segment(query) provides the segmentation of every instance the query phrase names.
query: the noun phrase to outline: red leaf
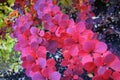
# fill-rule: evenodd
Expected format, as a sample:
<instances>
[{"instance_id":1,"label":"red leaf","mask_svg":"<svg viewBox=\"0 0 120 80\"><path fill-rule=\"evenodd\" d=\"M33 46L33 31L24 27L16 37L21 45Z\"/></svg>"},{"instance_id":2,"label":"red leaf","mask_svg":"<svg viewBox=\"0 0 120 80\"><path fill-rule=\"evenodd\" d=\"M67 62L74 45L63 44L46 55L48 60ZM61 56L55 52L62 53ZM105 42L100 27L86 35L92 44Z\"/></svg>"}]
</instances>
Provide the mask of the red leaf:
<instances>
[{"instance_id":1,"label":"red leaf","mask_svg":"<svg viewBox=\"0 0 120 80\"><path fill-rule=\"evenodd\" d=\"M49 32L45 32L45 33L44 37L48 40L51 39L51 33Z\"/></svg>"},{"instance_id":2,"label":"red leaf","mask_svg":"<svg viewBox=\"0 0 120 80\"><path fill-rule=\"evenodd\" d=\"M32 72L36 72L41 70L41 67L38 65L32 65L32 69L31 67Z\"/></svg>"},{"instance_id":3,"label":"red leaf","mask_svg":"<svg viewBox=\"0 0 120 80\"><path fill-rule=\"evenodd\" d=\"M70 63L66 60L63 60L61 63L62 66L66 66Z\"/></svg>"},{"instance_id":4,"label":"red leaf","mask_svg":"<svg viewBox=\"0 0 120 80\"><path fill-rule=\"evenodd\" d=\"M85 38L83 39L85 40L89 40L93 39L93 37L94 33L90 30L86 30L80 35Z\"/></svg>"},{"instance_id":5,"label":"red leaf","mask_svg":"<svg viewBox=\"0 0 120 80\"><path fill-rule=\"evenodd\" d=\"M85 67L83 68L89 72L93 71L95 69L96 65L92 62L88 62L86 63L85 63L83 67Z\"/></svg>"},{"instance_id":6,"label":"red leaf","mask_svg":"<svg viewBox=\"0 0 120 80\"><path fill-rule=\"evenodd\" d=\"M47 66L50 67L55 66L56 63L54 59L51 58L47 60Z\"/></svg>"},{"instance_id":7,"label":"red leaf","mask_svg":"<svg viewBox=\"0 0 120 80\"><path fill-rule=\"evenodd\" d=\"M22 66L22 67L26 68L30 68L32 66L33 62L29 61L23 61Z\"/></svg>"},{"instance_id":8,"label":"red leaf","mask_svg":"<svg viewBox=\"0 0 120 80\"><path fill-rule=\"evenodd\" d=\"M65 71L64 74L67 75L71 75L72 74L72 70L68 67Z\"/></svg>"},{"instance_id":9,"label":"red leaf","mask_svg":"<svg viewBox=\"0 0 120 80\"><path fill-rule=\"evenodd\" d=\"M43 68L41 72L43 76L48 78L49 76L49 69L47 68Z\"/></svg>"},{"instance_id":10,"label":"red leaf","mask_svg":"<svg viewBox=\"0 0 120 80\"><path fill-rule=\"evenodd\" d=\"M108 70L104 72L103 77L103 79L107 80L111 77L112 71L113 70L108 69Z\"/></svg>"},{"instance_id":11,"label":"red leaf","mask_svg":"<svg viewBox=\"0 0 120 80\"><path fill-rule=\"evenodd\" d=\"M103 64L103 58L102 57L98 57L94 59L94 64L95 62L96 66L102 66Z\"/></svg>"},{"instance_id":12,"label":"red leaf","mask_svg":"<svg viewBox=\"0 0 120 80\"><path fill-rule=\"evenodd\" d=\"M68 60L72 57L71 56L66 49L63 53L63 55L64 59Z\"/></svg>"},{"instance_id":13,"label":"red leaf","mask_svg":"<svg viewBox=\"0 0 120 80\"><path fill-rule=\"evenodd\" d=\"M74 44L74 40L71 38L68 38L64 39L64 44L68 46L70 46Z\"/></svg>"},{"instance_id":14,"label":"red leaf","mask_svg":"<svg viewBox=\"0 0 120 80\"><path fill-rule=\"evenodd\" d=\"M120 73L116 71L117 72L113 72L112 76L114 80L120 80Z\"/></svg>"},{"instance_id":15,"label":"red leaf","mask_svg":"<svg viewBox=\"0 0 120 80\"><path fill-rule=\"evenodd\" d=\"M103 80L102 76L95 76L91 79L94 80Z\"/></svg>"}]
</instances>

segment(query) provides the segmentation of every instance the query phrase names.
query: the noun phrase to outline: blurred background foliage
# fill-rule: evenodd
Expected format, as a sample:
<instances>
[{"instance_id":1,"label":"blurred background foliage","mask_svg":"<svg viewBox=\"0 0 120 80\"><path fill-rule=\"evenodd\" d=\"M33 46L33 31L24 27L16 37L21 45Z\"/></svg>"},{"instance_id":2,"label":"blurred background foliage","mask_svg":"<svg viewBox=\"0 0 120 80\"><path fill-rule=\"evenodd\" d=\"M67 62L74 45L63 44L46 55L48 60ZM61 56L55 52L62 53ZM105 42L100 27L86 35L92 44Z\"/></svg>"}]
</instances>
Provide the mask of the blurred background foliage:
<instances>
[{"instance_id":1,"label":"blurred background foliage","mask_svg":"<svg viewBox=\"0 0 120 80\"><path fill-rule=\"evenodd\" d=\"M19 68L21 68L20 63L21 63L20 60L20 53L15 51L13 50L15 49L13 49L16 42L16 40L11 38L10 35L11 31L11 27L9 24L9 28L7 22L6 23L6 19L8 20L9 18L13 18L9 15L13 12L13 9L11 8L14 4L14 1L16 0L0 0L0 73L3 73L7 70L10 70L11 72L11 68L13 70L14 68L14 71L18 71ZM3 74L0 74L1 75Z\"/></svg>"},{"instance_id":2,"label":"blurred background foliage","mask_svg":"<svg viewBox=\"0 0 120 80\"><path fill-rule=\"evenodd\" d=\"M4 20L9 14L9 13L13 11L11 7L12 6L14 5L14 1L16 0L0 0L0 28L6 25L4 21Z\"/></svg>"},{"instance_id":3,"label":"blurred background foliage","mask_svg":"<svg viewBox=\"0 0 120 80\"><path fill-rule=\"evenodd\" d=\"M10 71L10 69L14 69L14 71L18 71L16 70L19 69L20 65L20 58L19 60L20 56L20 53L19 53L15 51L14 52L14 48L13 50L16 40L11 38L8 32L5 36L4 40L0 39L0 69L3 73L4 72L9 69Z\"/></svg>"}]
</instances>

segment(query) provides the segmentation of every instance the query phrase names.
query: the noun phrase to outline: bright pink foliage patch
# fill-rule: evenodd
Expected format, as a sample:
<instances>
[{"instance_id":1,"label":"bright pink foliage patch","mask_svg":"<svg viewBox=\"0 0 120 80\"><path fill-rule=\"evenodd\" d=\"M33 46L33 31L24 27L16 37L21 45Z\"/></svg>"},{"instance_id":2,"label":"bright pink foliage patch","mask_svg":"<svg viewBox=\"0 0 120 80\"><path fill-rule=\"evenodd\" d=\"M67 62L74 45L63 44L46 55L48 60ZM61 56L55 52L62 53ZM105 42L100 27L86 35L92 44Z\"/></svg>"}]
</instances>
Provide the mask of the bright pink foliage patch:
<instances>
[{"instance_id":1,"label":"bright pink foliage patch","mask_svg":"<svg viewBox=\"0 0 120 80\"><path fill-rule=\"evenodd\" d=\"M82 79L81 75L84 74L84 71L87 71L87 73L93 73L94 75L91 80L110 80L108 79L120 80L120 60L114 55L109 51L107 51L107 45L103 42L101 42L94 37L94 33L90 30L86 29L85 19L86 19L85 15L86 14L82 13L81 20L80 22L76 23L71 19L69 19L68 15L64 14L60 11L60 8L52 3L52 0L37 0L36 4L34 6L36 12L39 19L40 20L41 20L44 25L41 25L43 29L40 29L35 26L33 26L32 14L28 13L18 18L13 26L12 26L14 30L13 35L17 40L17 42L15 46L15 50L20 51L21 53L22 66L26 69L26 74L32 78L32 80L61 80L59 79L66 80L85 80L83 79ZM62 54L64 58L61 60L61 64L59 64L63 67L67 67L63 73L64 75L61 74L56 67L56 61L53 57L48 59L47 58L47 52L50 52L53 56L57 49L58 48L62 50Z\"/></svg>"}]
</instances>

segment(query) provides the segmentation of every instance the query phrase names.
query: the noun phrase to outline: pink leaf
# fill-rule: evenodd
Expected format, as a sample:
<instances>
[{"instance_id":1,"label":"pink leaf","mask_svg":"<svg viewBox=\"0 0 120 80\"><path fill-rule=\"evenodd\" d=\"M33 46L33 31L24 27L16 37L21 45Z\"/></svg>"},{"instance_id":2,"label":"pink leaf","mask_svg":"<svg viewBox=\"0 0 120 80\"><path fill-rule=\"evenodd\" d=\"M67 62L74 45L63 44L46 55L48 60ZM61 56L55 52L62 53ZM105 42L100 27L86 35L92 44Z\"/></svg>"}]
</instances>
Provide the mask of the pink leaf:
<instances>
[{"instance_id":1,"label":"pink leaf","mask_svg":"<svg viewBox=\"0 0 120 80\"><path fill-rule=\"evenodd\" d=\"M46 64L46 59L44 58L39 58L37 62L39 64L41 64L39 65L43 68L45 68Z\"/></svg>"},{"instance_id":2,"label":"pink leaf","mask_svg":"<svg viewBox=\"0 0 120 80\"><path fill-rule=\"evenodd\" d=\"M42 38L40 37L39 36L38 41L39 44L42 43Z\"/></svg>"},{"instance_id":3,"label":"pink leaf","mask_svg":"<svg viewBox=\"0 0 120 80\"><path fill-rule=\"evenodd\" d=\"M26 56L30 55L30 54L32 51L30 47L26 47L22 49L22 57L26 57Z\"/></svg>"},{"instance_id":4,"label":"pink leaf","mask_svg":"<svg viewBox=\"0 0 120 80\"><path fill-rule=\"evenodd\" d=\"M40 30L39 34L40 36L44 36L44 30Z\"/></svg>"},{"instance_id":5,"label":"pink leaf","mask_svg":"<svg viewBox=\"0 0 120 80\"><path fill-rule=\"evenodd\" d=\"M116 59L111 63L109 67L110 67L114 70L116 71L120 71L120 61L116 56Z\"/></svg>"},{"instance_id":6,"label":"pink leaf","mask_svg":"<svg viewBox=\"0 0 120 80\"><path fill-rule=\"evenodd\" d=\"M38 42L32 42L31 44L31 48L35 50L37 50L39 45Z\"/></svg>"},{"instance_id":7,"label":"pink leaf","mask_svg":"<svg viewBox=\"0 0 120 80\"><path fill-rule=\"evenodd\" d=\"M32 33L30 34L34 34L33 35L37 33L37 31L38 31L36 27L31 27L30 32Z\"/></svg>"},{"instance_id":8,"label":"pink leaf","mask_svg":"<svg viewBox=\"0 0 120 80\"><path fill-rule=\"evenodd\" d=\"M51 80L60 80L61 74L58 72L53 72L52 74L51 72L50 79Z\"/></svg>"},{"instance_id":9,"label":"pink leaf","mask_svg":"<svg viewBox=\"0 0 120 80\"><path fill-rule=\"evenodd\" d=\"M60 27L58 27L55 33L56 36L59 37L60 37Z\"/></svg>"},{"instance_id":10,"label":"pink leaf","mask_svg":"<svg viewBox=\"0 0 120 80\"><path fill-rule=\"evenodd\" d=\"M89 52L93 51L95 46L93 42L92 41L88 41L84 43L83 48L85 51L85 52Z\"/></svg>"},{"instance_id":11,"label":"pink leaf","mask_svg":"<svg viewBox=\"0 0 120 80\"><path fill-rule=\"evenodd\" d=\"M98 68L98 75L100 75L104 74L104 72L108 69L106 67L102 67L102 66Z\"/></svg>"},{"instance_id":12,"label":"pink leaf","mask_svg":"<svg viewBox=\"0 0 120 80\"><path fill-rule=\"evenodd\" d=\"M71 27L68 27L67 29L67 33L70 34L74 33L74 31L75 29Z\"/></svg>"},{"instance_id":13,"label":"pink leaf","mask_svg":"<svg viewBox=\"0 0 120 80\"><path fill-rule=\"evenodd\" d=\"M45 80L43 76L38 72L34 73L32 76L32 80Z\"/></svg>"},{"instance_id":14,"label":"pink leaf","mask_svg":"<svg viewBox=\"0 0 120 80\"><path fill-rule=\"evenodd\" d=\"M93 61L93 57L92 59L91 55L86 55L82 57L82 64L84 64L88 62L92 62Z\"/></svg>"},{"instance_id":15,"label":"pink leaf","mask_svg":"<svg viewBox=\"0 0 120 80\"><path fill-rule=\"evenodd\" d=\"M115 55L113 54L109 54L105 56L104 60L104 64L108 64L112 63L115 59Z\"/></svg>"},{"instance_id":16,"label":"pink leaf","mask_svg":"<svg viewBox=\"0 0 120 80\"><path fill-rule=\"evenodd\" d=\"M77 79L76 80L80 77L78 75L74 75L73 78L73 79Z\"/></svg>"},{"instance_id":17,"label":"pink leaf","mask_svg":"<svg viewBox=\"0 0 120 80\"><path fill-rule=\"evenodd\" d=\"M95 47L95 52L100 53L104 53L107 49L107 45L103 42L97 42L96 46Z\"/></svg>"},{"instance_id":18,"label":"pink leaf","mask_svg":"<svg viewBox=\"0 0 120 80\"><path fill-rule=\"evenodd\" d=\"M72 45L69 51L70 55L73 56L77 56L79 51L78 46L76 45Z\"/></svg>"},{"instance_id":19,"label":"pink leaf","mask_svg":"<svg viewBox=\"0 0 120 80\"><path fill-rule=\"evenodd\" d=\"M54 54L56 50L58 46L58 45L57 41L54 40L50 40L47 48L48 51L53 54L53 52Z\"/></svg>"},{"instance_id":20,"label":"pink leaf","mask_svg":"<svg viewBox=\"0 0 120 80\"><path fill-rule=\"evenodd\" d=\"M84 31L85 31L86 27L85 26L85 22L80 21L82 22L77 23L76 28L77 31L78 29L79 33L80 33Z\"/></svg>"}]
</instances>

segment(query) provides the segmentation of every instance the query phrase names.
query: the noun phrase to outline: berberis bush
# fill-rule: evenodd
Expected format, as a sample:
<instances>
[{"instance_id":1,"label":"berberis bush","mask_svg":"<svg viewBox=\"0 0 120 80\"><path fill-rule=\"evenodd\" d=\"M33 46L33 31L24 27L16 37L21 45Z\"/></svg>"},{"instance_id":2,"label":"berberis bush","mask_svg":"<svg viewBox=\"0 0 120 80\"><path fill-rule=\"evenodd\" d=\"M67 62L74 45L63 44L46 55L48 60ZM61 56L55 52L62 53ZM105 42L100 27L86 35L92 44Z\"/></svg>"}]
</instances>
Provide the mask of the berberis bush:
<instances>
[{"instance_id":1,"label":"berberis bush","mask_svg":"<svg viewBox=\"0 0 120 80\"><path fill-rule=\"evenodd\" d=\"M12 27L14 31L13 30L12 36L17 39L17 42L15 46L15 50L21 52L21 55L22 65L26 70L26 74L32 78L32 80L84 80L83 74L87 74L87 76L92 78L92 80L108 80L112 79L115 80L119 80L120 78L120 61L117 56L113 54L107 49L107 45L103 42L100 41L96 39L95 34L90 30L86 28L86 25L85 18L80 19L79 22L74 22L74 20L69 18L69 16L61 12L59 7L54 3L52 2L56 0L37 0L33 6L35 8L31 8L32 11L30 13L29 11L19 17L13 25ZM62 58L59 57L62 56ZM62 70L63 72L60 71Z\"/></svg>"}]
</instances>

